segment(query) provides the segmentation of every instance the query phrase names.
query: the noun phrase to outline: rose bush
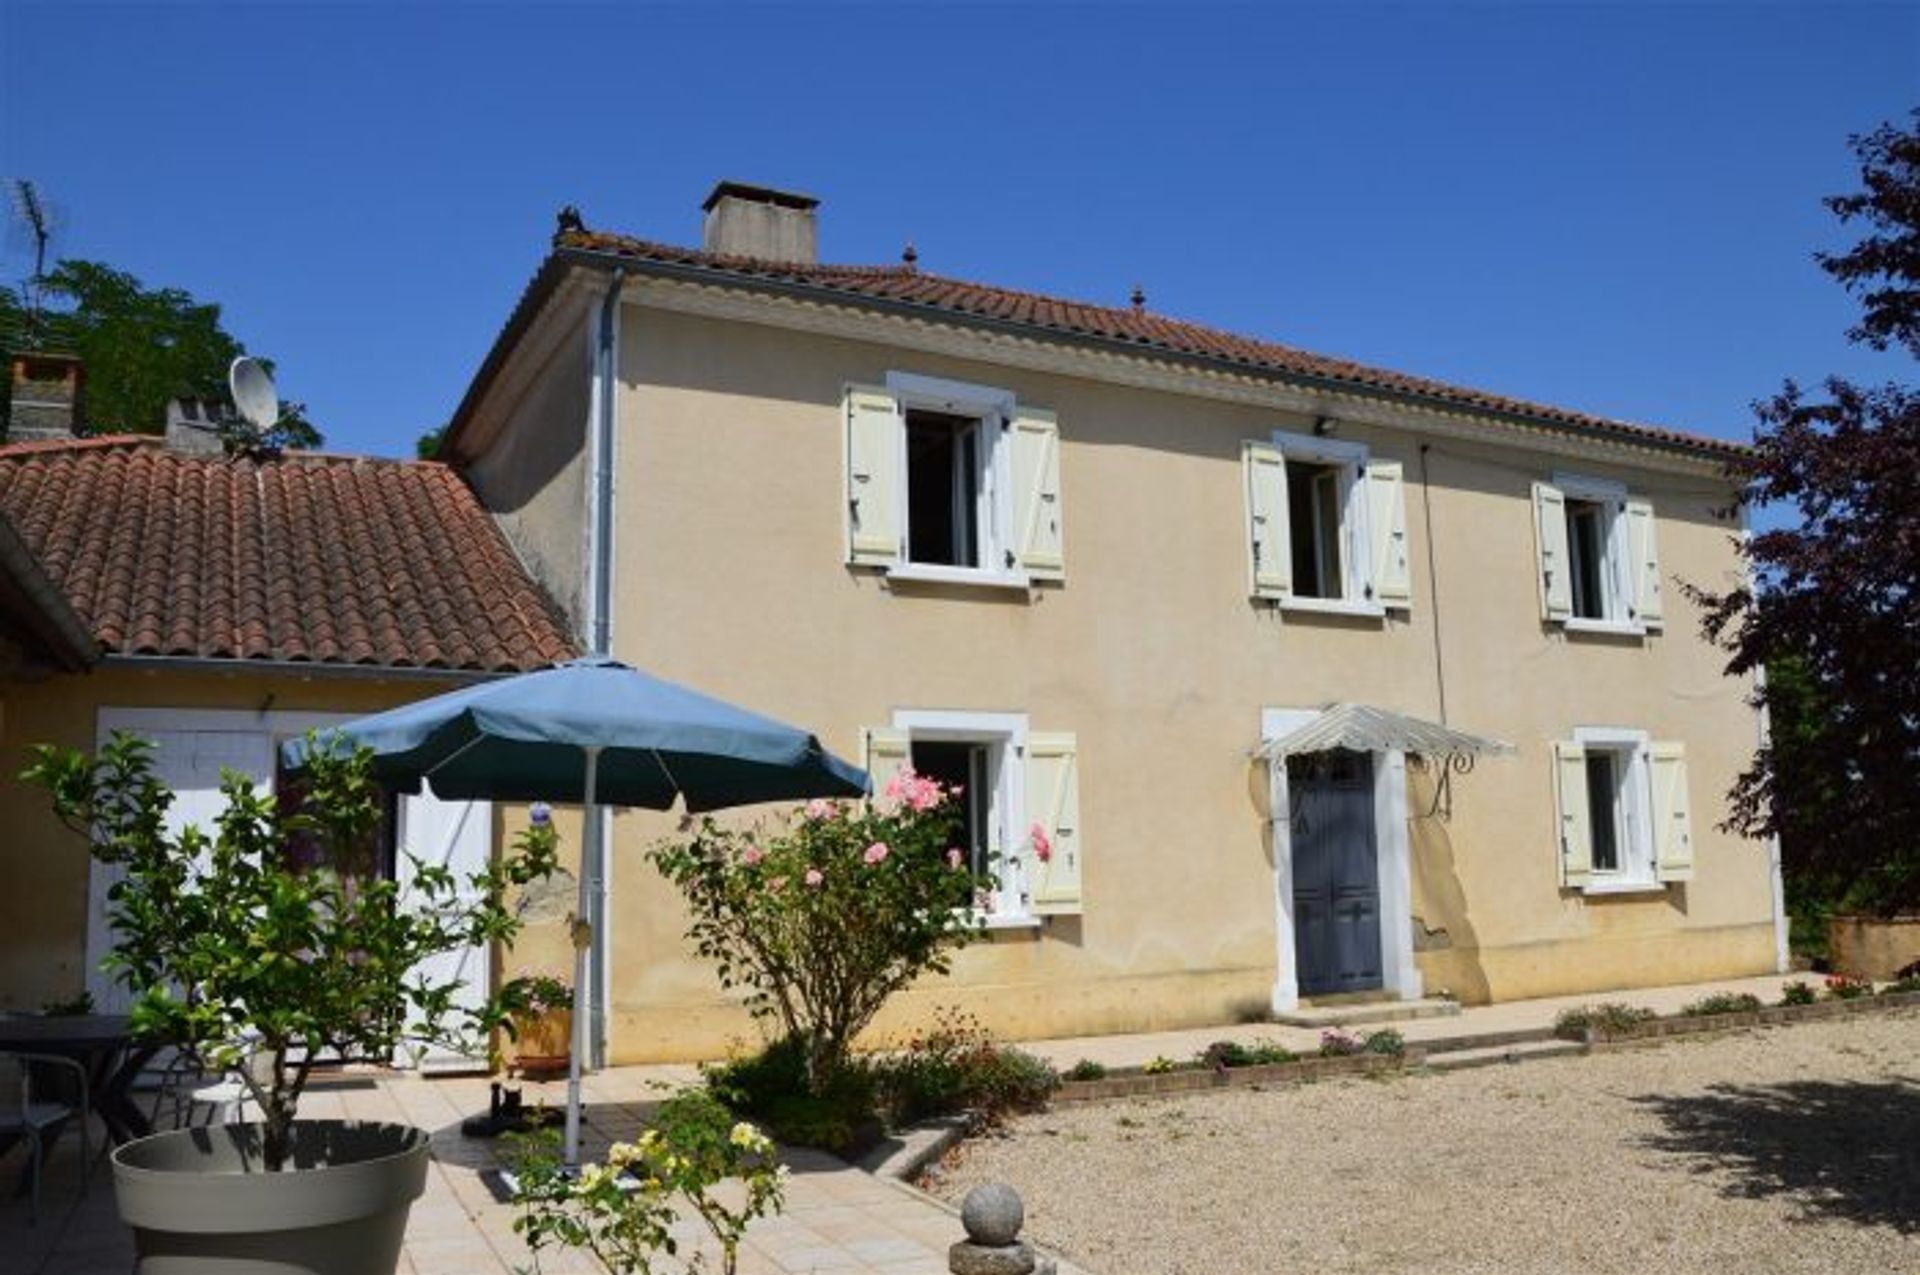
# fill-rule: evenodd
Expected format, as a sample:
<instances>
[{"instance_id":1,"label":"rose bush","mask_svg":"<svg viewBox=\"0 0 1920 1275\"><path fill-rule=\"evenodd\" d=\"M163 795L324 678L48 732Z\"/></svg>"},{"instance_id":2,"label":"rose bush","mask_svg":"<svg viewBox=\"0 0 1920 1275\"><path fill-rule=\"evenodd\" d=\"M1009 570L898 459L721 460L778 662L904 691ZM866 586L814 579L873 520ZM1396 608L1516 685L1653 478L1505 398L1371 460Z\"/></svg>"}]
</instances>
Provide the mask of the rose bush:
<instances>
[{"instance_id":1,"label":"rose bush","mask_svg":"<svg viewBox=\"0 0 1920 1275\"><path fill-rule=\"evenodd\" d=\"M773 1021L804 1050L809 1087L822 1093L846 1059L849 1047L890 996L924 974L947 972L953 952L977 935L980 923L972 908L977 892L995 889L992 877L971 873L964 849L954 843L961 824L954 791L906 768L870 803L814 801L773 829L735 830L704 819L691 839L659 846L651 854L658 868L683 894L694 917L687 935L700 955L714 962L723 986L748 988L748 1006L758 1016Z\"/></svg>"}]
</instances>

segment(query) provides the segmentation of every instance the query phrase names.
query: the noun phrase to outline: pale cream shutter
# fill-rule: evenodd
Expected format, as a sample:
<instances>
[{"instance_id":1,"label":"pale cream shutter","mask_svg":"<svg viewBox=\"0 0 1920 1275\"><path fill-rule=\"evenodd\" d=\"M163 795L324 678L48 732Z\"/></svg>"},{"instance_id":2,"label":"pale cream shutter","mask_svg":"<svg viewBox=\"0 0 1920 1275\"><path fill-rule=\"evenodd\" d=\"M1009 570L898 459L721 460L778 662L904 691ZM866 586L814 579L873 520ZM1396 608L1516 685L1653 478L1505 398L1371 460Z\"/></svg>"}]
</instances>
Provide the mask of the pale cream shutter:
<instances>
[{"instance_id":1,"label":"pale cream shutter","mask_svg":"<svg viewBox=\"0 0 1920 1275\"><path fill-rule=\"evenodd\" d=\"M1543 617L1550 622L1563 622L1572 617L1572 598L1568 536L1564 492L1548 483L1535 482L1532 487L1541 600Z\"/></svg>"},{"instance_id":2,"label":"pale cream shutter","mask_svg":"<svg viewBox=\"0 0 1920 1275\"><path fill-rule=\"evenodd\" d=\"M1285 461L1281 450L1269 444L1248 440L1241 444L1247 503L1250 591L1253 597L1281 600L1291 594L1291 563Z\"/></svg>"},{"instance_id":3,"label":"pale cream shutter","mask_svg":"<svg viewBox=\"0 0 1920 1275\"><path fill-rule=\"evenodd\" d=\"M870 386L848 385L844 393L845 512L847 528L847 562L863 565L891 566L901 561L904 523L904 421L897 402L888 390Z\"/></svg>"},{"instance_id":4,"label":"pale cream shutter","mask_svg":"<svg viewBox=\"0 0 1920 1275\"><path fill-rule=\"evenodd\" d=\"M1628 541L1635 594L1636 617L1647 629L1658 630L1664 626L1664 610L1660 567L1658 559L1653 505L1645 500L1629 499L1624 507L1628 530Z\"/></svg>"},{"instance_id":5,"label":"pale cream shutter","mask_svg":"<svg viewBox=\"0 0 1920 1275\"><path fill-rule=\"evenodd\" d=\"M1041 915L1078 913L1083 910L1082 873L1084 850L1079 823L1078 770L1076 736L1063 733L1033 734L1027 738L1026 799L1029 828L1022 830L1022 839L1029 842L1029 860L1032 879L1032 911ZM1031 829L1036 824L1050 841L1050 855L1044 863L1031 849Z\"/></svg>"},{"instance_id":6,"label":"pale cream shutter","mask_svg":"<svg viewBox=\"0 0 1920 1275\"><path fill-rule=\"evenodd\" d=\"M1411 600L1411 578L1408 549L1403 468L1399 462L1369 461L1365 468L1369 532L1371 539L1371 583L1374 600L1388 607L1408 607Z\"/></svg>"},{"instance_id":7,"label":"pale cream shutter","mask_svg":"<svg viewBox=\"0 0 1920 1275\"><path fill-rule=\"evenodd\" d=\"M889 728L875 728L863 729L864 766L869 776L872 796L877 798L885 793L888 783L909 765L911 756L910 739L906 731Z\"/></svg>"},{"instance_id":8,"label":"pale cream shutter","mask_svg":"<svg viewBox=\"0 0 1920 1275\"><path fill-rule=\"evenodd\" d=\"M1692 880L1694 867L1685 749L1680 742L1656 742L1650 748L1653 797L1655 876L1663 882Z\"/></svg>"},{"instance_id":9,"label":"pale cream shutter","mask_svg":"<svg viewBox=\"0 0 1920 1275\"><path fill-rule=\"evenodd\" d=\"M1012 528L1015 563L1034 578L1059 579L1064 578L1064 544L1059 466L1059 437L1054 413L1020 404L1015 411L1011 424Z\"/></svg>"},{"instance_id":10,"label":"pale cream shutter","mask_svg":"<svg viewBox=\"0 0 1920 1275\"><path fill-rule=\"evenodd\" d=\"M1557 742L1554 746L1554 771L1562 884L1569 887L1584 887L1592 877L1592 852L1585 749L1577 743Z\"/></svg>"}]
</instances>

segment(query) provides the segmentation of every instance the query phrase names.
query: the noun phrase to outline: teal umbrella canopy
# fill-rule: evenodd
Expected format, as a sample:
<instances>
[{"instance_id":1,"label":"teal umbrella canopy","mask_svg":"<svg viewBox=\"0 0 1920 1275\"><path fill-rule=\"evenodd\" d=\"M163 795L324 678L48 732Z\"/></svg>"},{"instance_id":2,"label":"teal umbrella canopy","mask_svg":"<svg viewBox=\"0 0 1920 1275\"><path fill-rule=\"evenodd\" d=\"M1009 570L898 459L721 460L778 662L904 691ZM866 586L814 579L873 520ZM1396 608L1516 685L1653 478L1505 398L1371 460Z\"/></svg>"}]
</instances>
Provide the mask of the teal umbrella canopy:
<instances>
[{"instance_id":1,"label":"teal umbrella canopy","mask_svg":"<svg viewBox=\"0 0 1920 1275\"><path fill-rule=\"evenodd\" d=\"M340 738L373 749L377 776L391 788L417 793L424 778L439 798L574 802L666 810L679 796L692 813L745 804L823 796L858 797L868 790L866 773L828 752L813 735L605 658L589 658L452 692L348 723L337 731ZM282 746L287 763L301 765L311 741L297 738ZM599 750L593 792L587 792L582 750ZM331 731L319 738L319 747L337 746Z\"/></svg>"}]
</instances>

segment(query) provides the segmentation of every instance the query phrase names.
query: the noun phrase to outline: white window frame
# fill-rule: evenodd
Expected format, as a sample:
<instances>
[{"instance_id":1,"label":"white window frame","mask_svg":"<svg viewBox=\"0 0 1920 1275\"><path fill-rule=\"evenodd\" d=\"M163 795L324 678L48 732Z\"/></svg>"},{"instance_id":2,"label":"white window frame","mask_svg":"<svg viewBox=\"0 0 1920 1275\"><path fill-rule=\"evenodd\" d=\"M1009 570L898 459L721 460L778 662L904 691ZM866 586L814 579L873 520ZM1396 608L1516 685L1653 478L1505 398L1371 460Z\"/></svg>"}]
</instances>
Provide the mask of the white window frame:
<instances>
[{"instance_id":1,"label":"white window frame","mask_svg":"<svg viewBox=\"0 0 1920 1275\"><path fill-rule=\"evenodd\" d=\"M992 908L980 910L976 917L986 928L1037 928L1042 919L1031 911L1032 874L1026 859L1026 744L1029 728L1027 714L952 710L895 710L891 727L908 735L909 760L914 739L991 744L997 753L992 766L995 778L989 817L988 845L999 848L1003 856L995 869L998 884Z\"/></svg>"},{"instance_id":2,"label":"white window frame","mask_svg":"<svg viewBox=\"0 0 1920 1275\"><path fill-rule=\"evenodd\" d=\"M1621 794L1615 806L1615 828L1620 866L1612 871L1592 868L1583 892L1589 894L1660 892L1667 887L1657 879L1652 807L1651 736L1646 730L1620 727L1596 726L1575 728L1572 741L1588 751L1605 751L1614 754L1618 765L1622 758L1627 769L1619 784Z\"/></svg>"},{"instance_id":3,"label":"white window frame","mask_svg":"<svg viewBox=\"0 0 1920 1275\"><path fill-rule=\"evenodd\" d=\"M1341 471L1340 493L1341 509L1338 553L1343 597L1335 599L1300 596L1297 591L1277 601L1282 610L1381 617L1387 612L1374 590L1368 506L1364 484L1370 450L1365 443L1322 436L1274 431L1271 440L1286 461L1339 467ZM1292 552L1292 530L1289 526L1288 544Z\"/></svg>"},{"instance_id":4,"label":"white window frame","mask_svg":"<svg viewBox=\"0 0 1920 1275\"><path fill-rule=\"evenodd\" d=\"M902 421L899 466L901 486L901 559L886 571L891 580L1023 588L1031 582L1023 567L1007 565L1013 542L1011 522L1011 448L1004 444L1015 412L1016 397L1010 390L899 371L888 371L884 383L896 400ZM914 409L976 418L981 422L978 448L977 545L980 566L966 567L911 561L911 484L908 477L906 414Z\"/></svg>"},{"instance_id":5,"label":"white window frame","mask_svg":"<svg viewBox=\"0 0 1920 1275\"><path fill-rule=\"evenodd\" d=\"M1635 585L1631 570L1626 509L1630 491L1619 481L1556 472L1552 481L1569 504L1574 501L1601 505L1606 529L1601 568L1604 616L1595 618L1571 615L1562 623L1568 631L1628 634L1644 634L1646 628L1637 615ZM1570 509L1566 511L1568 554L1573 555L1574 540ZM1570 560L1567 565L1570 591L1575 567Z\"/></svg>"}]
</instances>

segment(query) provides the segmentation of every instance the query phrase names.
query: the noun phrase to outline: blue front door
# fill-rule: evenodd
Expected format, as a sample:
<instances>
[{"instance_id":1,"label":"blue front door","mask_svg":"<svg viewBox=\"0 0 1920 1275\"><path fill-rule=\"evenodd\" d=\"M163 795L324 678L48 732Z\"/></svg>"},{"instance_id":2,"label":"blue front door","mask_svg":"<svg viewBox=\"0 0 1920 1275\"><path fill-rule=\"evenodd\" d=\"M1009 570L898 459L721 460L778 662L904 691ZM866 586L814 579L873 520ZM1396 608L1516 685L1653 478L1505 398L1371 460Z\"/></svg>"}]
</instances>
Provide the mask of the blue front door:
<instances>
[{"instance_id":1,"label":"blue front door","mask_svg":"<svg viewBox=\"0 0 1920 1275\"><path fill-rule=\"evenodd\" d=\"M1379 894L1373 811L1372 763L1370 755L1340 750L1288 759L1297 973L1300 993L1310 995L1367 991L1382 987Z\"/></svg>"}]
</instances>

